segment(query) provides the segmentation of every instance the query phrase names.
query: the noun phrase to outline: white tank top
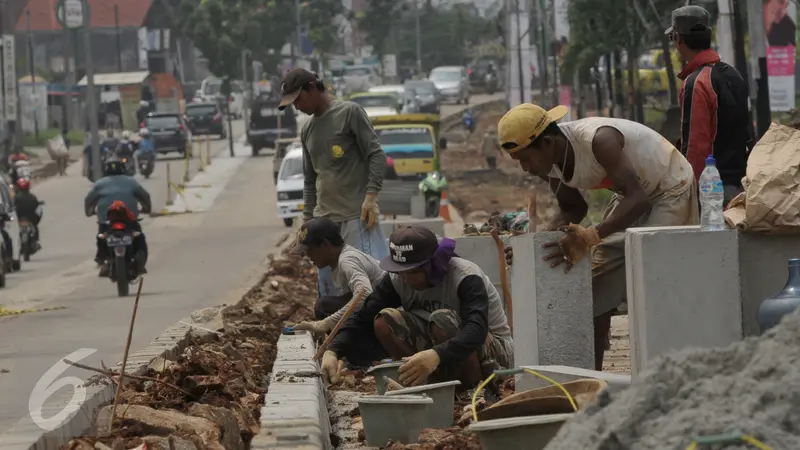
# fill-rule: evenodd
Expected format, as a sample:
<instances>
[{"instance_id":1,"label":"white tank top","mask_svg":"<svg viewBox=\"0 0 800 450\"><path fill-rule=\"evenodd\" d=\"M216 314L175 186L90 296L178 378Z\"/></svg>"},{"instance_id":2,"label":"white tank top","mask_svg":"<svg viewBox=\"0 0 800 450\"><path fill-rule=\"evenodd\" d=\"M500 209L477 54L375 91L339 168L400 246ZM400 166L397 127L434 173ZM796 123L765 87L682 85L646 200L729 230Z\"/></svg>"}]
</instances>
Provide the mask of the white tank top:
<instances>
[{"instance_id":1,"label":"white tank top","mask_svg":"<svg viewBox=\"0 0 800 450\"><path fill-rule=\"evenodd\" d=\"M591 117L559 124L560 129L566 136L573 148L575 157L573 174L571 180L565 180L559 168L555 165L550 174L551 178L561 179L566 185L578 189L588 190L595 189L614 189L604 169L595 158L592 147L592 142L598 129L602 127L611 127L619 131L624 137L623 151L631 162L638 176L643 189L650 199L660 198L663 194L668 193L675 195L683 192L692 185L694 177L692 167L682 154L665 138L647 126L626 119L598 117Z\"/></svg>"}]
</instances>

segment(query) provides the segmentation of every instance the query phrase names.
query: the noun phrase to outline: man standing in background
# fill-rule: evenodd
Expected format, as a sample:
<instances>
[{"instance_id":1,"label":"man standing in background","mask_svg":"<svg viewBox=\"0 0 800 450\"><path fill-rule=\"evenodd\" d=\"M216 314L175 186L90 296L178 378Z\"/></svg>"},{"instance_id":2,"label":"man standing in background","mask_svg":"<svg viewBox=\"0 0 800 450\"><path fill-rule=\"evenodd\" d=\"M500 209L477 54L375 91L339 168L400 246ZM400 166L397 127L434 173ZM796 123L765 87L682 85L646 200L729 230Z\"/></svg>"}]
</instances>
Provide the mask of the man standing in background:
<instances>
[{"instance_id":1,"label":"man standing in background","mask_svg":"<svg viewBox=\"0 0 800 450\"><path fill-rule=\"evenodd\" d=\"M487 164L488 168L492 170L496 168L496 157L498 149L497 141L496 126L490 125L487 129L482 141L482 152Z\"/></svg>"},{"instance_id":2,"label":"man standing in background","mask_svg":"<svg viewBox=\"0 0 800 450\"><path fill-rule=\"evenodd\" d=\"M380 145L379 139L365 111L356 103L331 99L328 95L324 83L315 73L297 67L287 72L282 81L280 111L293 104L295 108L311 117L303 126L300 134L303 150L304 184L304 222L314 217L325 217L340 225L343 241L378 260L387 256L389 252L386 238L379 225L379 212L377 201L386 168L386 157ZM340 296L348 294L335 288L330 267L319 269L319 296Z\"/></svg>"},{"instance_id":3,"label":"man standing in background","mask_svg":"<svg viewBox=\"0 0 800 450\"><path fill-rule=\"evenodd\" d=\"M672 25L666 32L680 56L687 64L678 76L684 81L680 91L681 113L681 136L677 147L692 166L696 183L704 169L706 157L713 155L723 183L725 205L743 190L741 181L745 174L748 154L753 142L750 130L750 117L748 109L748 84L735 68L721 61L719 56L711 47L710 12L699 6L686 6L672 11Z\"/></svg>"}]
</instances>

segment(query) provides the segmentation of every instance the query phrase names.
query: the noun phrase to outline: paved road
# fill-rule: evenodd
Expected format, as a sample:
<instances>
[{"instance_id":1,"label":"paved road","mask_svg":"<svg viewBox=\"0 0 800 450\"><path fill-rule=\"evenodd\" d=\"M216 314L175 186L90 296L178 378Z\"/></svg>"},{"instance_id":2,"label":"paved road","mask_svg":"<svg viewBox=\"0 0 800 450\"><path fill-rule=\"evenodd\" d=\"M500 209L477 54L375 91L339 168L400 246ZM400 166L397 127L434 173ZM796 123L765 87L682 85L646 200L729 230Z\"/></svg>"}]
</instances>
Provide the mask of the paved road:
<instances>
[{"instance_id":1,"label":"paved road","mask_svg":"<svg viewBox=\"0 0 800 450\"><path fill-rule=\"evenodd\" d=\"M8 286L0 292L0 303L11 309L63 306L67 309L32 313L0 319L0 371L0 396L0 434L28 413L27 402L37 380L56 362L73 351L83 348L99 350L82 362L99 367L101 360L111 366L122 357L133 297L121 299L116 296L116 288L109 280L97 278L93 261L95 221L83 215L82 200L91 185L78 174L81 167L79 163L69 167L69 176L51 178L35 185L34 192L47 203L42 226L43 250L22 267L24 271L8 276ZM132 344L132 351L144 346L165 329L195 309L219 303L224 295L237 288L274 247L275 242L287 229L275 215L275 197L270 157L250 158L249 148L239 147L236 156L247 160L237 167L233 180L225 186L209 210L199 213L146 219L143 223L151 253ZM167 203L165 162L160 160L151 179L142 182L153 198L154 210L161 210ZM220 160L227 157L227 141L214 141L212 150ZM172 178L180 177L182 161L172 161ZM464 105L443 106L443 116L459 111ZM89 376L84 370L72 369L64 375ZM493 99L485 96L473 96L474 103ZM198 167L195 160L190 168L193 175Z\"/></svg>"},{"instance_id":2,"label":"paved road","mask_svg":"<svg viewBox=\"0 0 800 450\"><path fill-rule=\"evenodd\" d=\"M504 93L495 93L497 94L489 95L482 94L478 95L471 95L470 100L470 104L478 104L490 101L499 99L504 98ZM454 114L466 108L466 105L457 105L447 104L441 106L441 117L447 116L451 114Z\"/></svg>"}]
</instances>

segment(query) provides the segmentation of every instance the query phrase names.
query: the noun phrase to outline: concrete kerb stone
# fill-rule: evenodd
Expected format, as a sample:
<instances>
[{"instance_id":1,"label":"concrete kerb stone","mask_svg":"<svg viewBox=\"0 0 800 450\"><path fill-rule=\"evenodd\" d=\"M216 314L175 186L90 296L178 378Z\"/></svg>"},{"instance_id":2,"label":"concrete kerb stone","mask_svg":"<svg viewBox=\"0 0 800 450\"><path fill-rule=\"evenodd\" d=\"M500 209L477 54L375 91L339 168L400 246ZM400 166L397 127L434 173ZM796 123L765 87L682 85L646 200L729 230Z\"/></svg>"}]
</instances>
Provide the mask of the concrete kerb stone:
<instances>
[{"instance_id":1,"label":"concrete kerb stone","mask_svg":"<svg viewBox=\"0 0 800 450\"><path fill-rule=\"evenodd\" d=\"M268 390L261 412L261 425L259 434L251 442L251 450L284 449L333 450L330 438L331 428L324 385L319 375L319 364L312 361L316 347L311 334L306 332L298 332L293 335L281 335L277 344L277 354L269 380Z\"/></svg>"},{"instance_id":2,"label":"concrete kerb stone","mask_svg":"<svg viewBox=\"0 0 800 450\"><path fill-rule=\"evenodd\" d=\"M70 390L48 400L42 408L42 417L49 418L62 411L67 407L73 410L73 414L58 427L50 431L43 429L28 416L20 420L8 431L0 435L0 450L57 450L72 438L91 433L95 416L100 409L112 402L115 394L115 386L110 384L86 386L86 397L81 401L71 399L74 391ZM142 375L154 361L162 358L173 359L181 353L192 339L222 328L222 312L225 306L238 303L242 299L248 297L267 277L265 260L242 278L240 288L233 291L224 298L220 306L214 306L198 310L167 329L147 346L129 355L125 374ZM209 309L216 309L216 314L198 314ZM112 370L118 371L122 368L119 361Z\"/></svg>"}]
</instances>

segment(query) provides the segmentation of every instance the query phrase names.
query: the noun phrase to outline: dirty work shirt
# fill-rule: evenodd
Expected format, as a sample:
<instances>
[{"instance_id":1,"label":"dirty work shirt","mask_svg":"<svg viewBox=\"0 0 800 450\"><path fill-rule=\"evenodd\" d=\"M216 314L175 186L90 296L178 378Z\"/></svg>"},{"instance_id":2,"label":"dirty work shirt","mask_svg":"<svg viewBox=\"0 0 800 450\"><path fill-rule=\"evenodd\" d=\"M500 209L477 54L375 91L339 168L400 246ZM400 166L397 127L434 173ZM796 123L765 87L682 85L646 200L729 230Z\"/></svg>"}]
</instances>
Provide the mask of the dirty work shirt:
<instances>
[{"instance_id":1,"label":"dirty work shirt","mask_svg":"<svg viewBox=\"0 0 800 450\"><path fill-rule=\"evenodd\" d=\"M650 210L635 221L632 227L681 226L699 224L699 213L696 188L692 167L683 155L665 138L645 125L623 119L591 117L558 125L572 146L575 159L572 179L565 181L559 169L555 166L549 177L562 180L565 185L578 189L587 190L604 188L614 190L605 170L596 160L592 147L592 142L598 129L607 126L618 130L624 137L624 151L637 174L642 187L652 203ZM624 231L607 236L593 251L592 256L594 315L601 315L615 308L626 301ZM616 191L603 216L603 220L610 216L623 197Z\"/></svg>"},{"instance_id":2,"label":"dirty work shirt","mask_svg":"<svg viewBox=\"0 0 800 450\"><path fill-rule=\"evenodd\" d=\"M345 244L339 256L337 265L331 272L335 289L339 292L348 292L354 296L362 287L365 291L365 295L361 301L373 292L373 288L384 276L386 272L380 269L378 261L366 253L362 252L351 246ZM337 323L351 302L349 302L327 319L333 323Z\"/></svg>"},{"instance_id":3,"label":"dirty work shirt","mask_svg":"<svg viewBox=\"0 0 800 450\"><path fill-rule=\"evenodd\" d=\"M512 337L500 296L486 274L476 264L461 258L455 257L450 260L447 274L440 285L417 291L407 284L396 274L390 274L383 278L361 308L350 317L330 345L330 349L340 355L346 356L349 348L361 340L374 339L373 319L385 308L400 308L428 323L434 311L445 309L457 312L461 322L461 329L453 338L433 346L443 364L451 364L459 362L484 346L488 333L503 341L508 348L512 348Z\"/></svg>"},{"instance_id":4,"label":"dirty work shirt","mask_svg":"<svg viewBox=\"0 0 800 450\"><path fill-rule=\"evenodd\" d=\"M303 149L305 218L322 217L338 222L361 218L361 206L367 193L379 194L386 166L386 159L378 138L366 113L357 103L333 100L329 108L320 116L312 116L302 129L301 138Z\"/></svg>"}]
</instances>

